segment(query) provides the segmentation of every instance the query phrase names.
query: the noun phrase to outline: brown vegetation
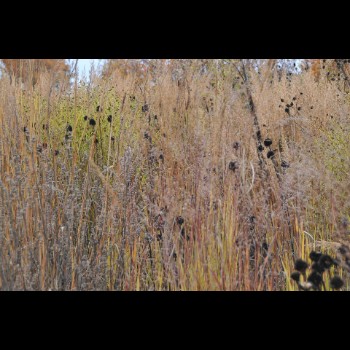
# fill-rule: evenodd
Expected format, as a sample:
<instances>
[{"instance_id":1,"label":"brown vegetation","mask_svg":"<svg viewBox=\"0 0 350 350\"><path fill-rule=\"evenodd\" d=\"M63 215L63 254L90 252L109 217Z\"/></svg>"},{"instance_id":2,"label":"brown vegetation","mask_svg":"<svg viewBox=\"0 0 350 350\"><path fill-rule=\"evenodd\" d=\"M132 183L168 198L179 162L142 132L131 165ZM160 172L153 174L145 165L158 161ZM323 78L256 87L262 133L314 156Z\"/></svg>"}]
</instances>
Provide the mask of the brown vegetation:
<instances>
[{"instance_id":1,"label":"brown vegetation","mask_svg":"<svg viewBox=\"0 0 350 350\"><path fill-rule=\"evenodd\" d=\"M254 61L244 60L174 60L148 62L143 71L126 69L128 62L118 62L116 70L106 65L105 75L73 86L64 93L56 89L49 94L39 83L27 91L4 75L0 82L0 288L6 290L294 290L299 287L289 278L298 258L306 260L313 249L335 257L348 242L350 152L348 148L350 100L341 75L334 80L328 79L327 70L322 69L317 82L312 69L291 75L287 71L275 76L276 62L262 62L258 70ZM333 276L342 276L346 290L349 282L345 263L330 267ZM326 288L342 284L327 275L324 280Z\"/></svg>"}]
</instances>

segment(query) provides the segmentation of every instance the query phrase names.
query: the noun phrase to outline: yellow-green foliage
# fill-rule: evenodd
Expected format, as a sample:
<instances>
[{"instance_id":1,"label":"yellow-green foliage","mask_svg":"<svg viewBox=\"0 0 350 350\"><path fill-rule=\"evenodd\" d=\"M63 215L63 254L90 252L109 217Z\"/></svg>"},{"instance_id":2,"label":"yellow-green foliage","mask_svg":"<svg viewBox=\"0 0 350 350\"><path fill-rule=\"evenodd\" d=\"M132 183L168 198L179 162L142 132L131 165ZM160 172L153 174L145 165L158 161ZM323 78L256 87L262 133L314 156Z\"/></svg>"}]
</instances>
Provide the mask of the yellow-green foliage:
<instances>
[{"instance_id":1,"label":"yellow-green foliage","mask_svg":"<svg viewBox=\"0 0 350 350\"><path fill-rule=\"evenodd\" d=\"M350 170L350 149L349 145L350 135L350 131L348 125L343 126L337 123L331 123L330 130L325 132L325 139L318 143L320 147L324 153L324 160L327 167L333 173L336 178L340 181L344 180L344 178L349 176Z\"/></svg>"}]
</instances>

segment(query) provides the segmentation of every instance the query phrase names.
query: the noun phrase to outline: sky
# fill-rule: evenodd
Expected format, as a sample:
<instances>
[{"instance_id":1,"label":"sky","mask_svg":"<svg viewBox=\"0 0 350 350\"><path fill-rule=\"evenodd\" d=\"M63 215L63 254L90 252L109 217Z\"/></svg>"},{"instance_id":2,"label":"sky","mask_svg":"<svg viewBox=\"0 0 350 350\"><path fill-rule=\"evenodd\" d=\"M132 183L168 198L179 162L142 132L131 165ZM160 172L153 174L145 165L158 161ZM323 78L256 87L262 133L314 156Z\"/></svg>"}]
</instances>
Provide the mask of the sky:
<instances>
[{"instance_id":1,"label":"sky","mask_svg":"<svg viewBox=\"0 0 350 350\"><path fill-rule=\"evenodd\" d=\"M86 77L89 75L89 71L93 62L96 66L98 64L100 60L98 59L79 59L78 63L79 77L81 78L85 75ZM85 71L85 74L84 73Z\"/></svg>"},{"instance_id":2,"label":"sky","mask_svg":"<svg viewBox=\"0 0 350 350\"><path fill-rule=\"evenodd\" d=\"M78 63L79 77L81 80L85 75L85 77L89 77L89 72L92 65L93 63L96 67L104 60L96 59L79 59ZM301 60L294 60L296 64L296 67L297 71L300 71L300 66Z\"/></svg>"}]
</instances>

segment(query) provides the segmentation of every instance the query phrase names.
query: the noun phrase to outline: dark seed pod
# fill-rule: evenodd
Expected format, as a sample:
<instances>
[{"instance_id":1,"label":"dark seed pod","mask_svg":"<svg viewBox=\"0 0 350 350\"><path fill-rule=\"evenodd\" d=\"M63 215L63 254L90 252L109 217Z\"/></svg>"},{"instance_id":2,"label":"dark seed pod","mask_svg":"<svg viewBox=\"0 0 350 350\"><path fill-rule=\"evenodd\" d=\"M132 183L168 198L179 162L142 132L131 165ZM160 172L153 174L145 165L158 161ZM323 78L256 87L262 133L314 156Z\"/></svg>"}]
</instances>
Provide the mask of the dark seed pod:
<instances>
[{"instance_id":1,"label":"dark seed pod","mask_svg":"<svg viewBox=\"0 0 350 350\"><path fill-rule=\"evenodd\" d=\"M289 113L289 108L285 108L285 112L288 113Z\"/></svg>"},{"instance_id":2,"label":"dark seed pod","mask_svg":"<svg viewBox=\"0 0 350 350\"><path fill-rule=\"evenodd\" d=\"M258 151L262 152L264 149L265 148L261 145L258 146Z\"/></svg>"},{"instance_id":3,"label":"dark seed pod","mask_svg":"<svg viewBox=\"0 0 350 350\"><path fill-rule=\"evenodd\" d=\"M184 226L181 230L180 235L181 233L182 238L185 238L185 231Z\"/></svg>"},{"instance_id":4,"label":"dark seed pod","mask_svg":"<svg viewBox=\"0 0 350 350\"><path fill-rule=\"evenodd\" d=\"M323 281L322 278L321 274L316 271L314 271L308 276L307 281L311 283L318 289L319 289L322 282Z\"/></svg>"},{"instance_id":5,"label":"dark seed pod","mask_svg":"<svg viewBox=\"0 0 350 350\"><path fill-rule=\"evenodd\" d=\"M269 248L269 246L267 242L264 242L263 241L262 246L263 251L267 252Z\"/></svg>"},{"instance_id":6,"label":"dark seed pod","mask_svg":"<svg viewBox=\"0 0 350 350\"><path fill-rule=\"evenodd\" d=\"M267 147L272 145L272 140L269 138L268 138L264 140L264 145Z\"/></svg>"},{"instance_id":7,"label":"dark seed pod","mask_svg":"<svg viewBox=\"0 0 350 350\"><path fill-rule=\"evenodd\" d=\"M342 245L338 248L338 252L342 255L346 255L349 251L349 248L344 245Z\"/></svg>"},{"instance_id":8,"label":"dark seed pod","mask_svg":"<svg viewBox=\"0 0 350 350\"><path fill-rule=\"evenodd\" d=\"M300 280L300 272L296 271L294 271L291 275L291 279L298 283Z\"/></svg>"},{"instance_id":9,"label":"dark seed pod","mask_svg":"<svg viewBox=\"0 0 350 350\"><path fill-rule=\"evenodd\" d=\"M229 170L236 171L234 170L238 169L238 162L236 161L231 161L229 164Z\"/></svg>"},{"instance_id":10,"label":"dark seed pod","mask_svg":"<svg viewBox=\"0 0 350 350\"><path fill-rule=\"evenodd\" d=\"M314 262L311 267L312 270L317 272L321 274L325 272L325 269L316 262Z\"/></svg>"},{"instance_id":11,"label":"dark seed pod","mask_svg":"<svg viewBox=\"0 0 350 350\"><path fill-rule=\"evenodd\" d=\"M322 253L314 252L316 251L311 251L310 255L309 256L312 261L317 262L318 262L318 261L322 255Z\"/></svg>"},{"instance_id":12,"label":"dark seed pod","mask_svg":"<svg viewBox=\"0 0 350 350\"><path fill-rule=\"evenodd\" d=\"M285 168L289 168L290 167L289 163L284 160L282 160L281 165L281 167Z\"/></svg>"},{"instance_id":13,"label":"dark seed pod","mask_svg":"<svg viewBox=\"0 0 350 350\"><path fill-rule=\"evenodd\" d=\"M84 118L85 122L86 121L88 120L88 116L85 115Z\"/></svg>"},{"instance_id":14,"label":"dark seed pod","mask_svg":"<svg viewBox=\"0 0 350 350\"><path fill-rule=\"evenodd\" d=\"M115 137L113 136L111 136L111 141L114 142L115 141Z\"/></svg>"},{"instance_id":15,"label":"dark seed pod","mask_svg":"<svg viewBox=\"0 0 350 350\"><path fill-rule=\"evenodd\" d=\"M89 123L91 126L95 126L96 124L96 122L92 117L89 122Z\"/></svg>"},{"instance_id":16,"label":"dark seed pod","mask_svg":"<svg viewBox=\"0 0 350 350\"><path fill-rule=\"evenodd\" d=\"M59 155L59 151L57 150L55 150L54 155L57 156Z\"/></svg>"},{"instance_id":17,"label":"dark seed pod","mask_svg":"<svg viewBox=\"0 0 350 350\"><path fill-rule=\"evenodd\" d=\"M240 143L236 141L236 142L233 143L233 148L236 150L238 150L240 146Z\"/></svg>"},{"instance_id":18,"label":"dark seed pod","mask_svg":"<svg viewBox=\"0 0 350 350\"><path fill-rule=\"evenodd\" d=\"M144 104L142 107L142 112L146 113L147 112L149 111L149 107L148 104Z\"/></svg>"},{"instance_id":19,"label":"dark seed pod","mask_svg":"<svg viewBox=\"0 0 350 350\"><path fill-rule=\"evenodd\" d=\"M318 261L318 264L324 268L327 269L329 269L334 263L333 259L328 255L324 254L326 255L321 255L321 256Z\"/></svg>"},{"instance_id":20,"label":"dark seed pod","mask_svg":"<svg viewBox=\"0 0 350 350\"><path fill-rule=\"evenodd\" d=\"M306 273L305 272L309 265L305 261L301 259L297 259L295 262L294 268L297 272L298 271L302 273Z\"/></svg>"},{"instance_id":21,"label":"dark seed pod","mask_svg":"<svg viewBox=\"0 0 350 350\"><path fill-rule=\"evenodd\" d=\"M72 126L68 124L66 129L68 133L69 132L72 132Z\"/></svg>"},{"instance_id":22,"label":"dark seed pod","mask_svg":"<svg viewBox=\"0 0 350 350\"><path fill-rule=\"evenodd\" d=\"M101 107L98 105L96 108L96 112L102 111Z\"/></svg>"},{"instance_id":23,"label":"dark seed pod","mask_svg":"<svg viewBox=\"0 0 350 350\"><path fill-rule=\"evenodd\" d=\"M109 115L107 118L108 122L111 123L112 121L112 115Z\"/></svg>"},{"instance_id":24,"label":"dark seed pod","mask_svg":"<svg viewBox=\"0 0 350 350\"><path fill-rule=\"evenodd\" d=\"M269 157L269 159L274 157L275 154L274 151L270 150L269 152L268 150L267 157L268 159Z\"/></svg>"},{"instance_id":25,"label":"dark seed pod","mask_svg":"<svg viewBox=\"0 0 350 350\"><path fill-rule=\"evenodd\" d=\"M252 216L249 216L249 221L251 224L255 224L256 218L254 215L250 215Z\"/></svg>"},{"instance_id":26,"label":"dark seed pod","mask_svg":"<svg viewBox=\"0 0 350 350\"><path fill-rule=\"evenodd\" d=\"M176 219L176 221L178 225L182 225L184 222L184 220L182 216L178 216Z\"/></svg>"},{"instance_id":27,"label":"dark seed pod","mask_svg":"<svg viewBox=\"0 0 350 350\"><path fill-rule=\"evenodd\" d=\"M331 279L330 284L331 288L338 290L343 287L344 283L344 282L339 276L335 276Z\"/></svg>"}]
</instances>

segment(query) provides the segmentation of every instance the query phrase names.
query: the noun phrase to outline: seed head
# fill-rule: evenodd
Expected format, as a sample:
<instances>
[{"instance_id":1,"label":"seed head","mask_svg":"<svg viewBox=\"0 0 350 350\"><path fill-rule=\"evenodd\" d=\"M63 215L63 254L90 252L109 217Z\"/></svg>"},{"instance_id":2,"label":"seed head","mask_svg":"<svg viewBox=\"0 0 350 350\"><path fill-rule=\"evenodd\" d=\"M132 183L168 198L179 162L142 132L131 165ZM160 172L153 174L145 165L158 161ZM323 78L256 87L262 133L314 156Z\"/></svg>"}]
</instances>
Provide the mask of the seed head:
<instances>
[{"instance_id":1,"label":"seed head","mask_svg":"<svg viewBox=\"0 0 350 350\"><path fill-rule=\"evenodd\" d=\"M233 143L233 147L235 150L239 149L240 145L240 143L236 141L236 142Z\"/></svg>"},{"instance_id":2,"label":"seed head","mask_svg":"<svg viewBox=\"0 0 350 350\"><path fill-rule=\"evenodd\" d=\"M182 225L184 222L184 220L182 216L178 216L176 219L176 221L178 225Z\"/></svg>"},{"instance_id":3,"label":"seed head","mask_svg":"<svg viewBox=\"0 0 350 350\"><path fill-rule=\"evenodd\" d=\"M340 278L341 277L337 275L335 276L331 279L330 284L331 288L338 290L343 287L344 283L344 281Z\"/></svg>"},{"instance_id":4,"label":"seed head","mask_svg":"<svg viewBox=\"0 0 350 350\"><path fill-rule=\"evenodd\" d=\"M264 140L264 145L267 147L272 145L272 140L269 138L268 138Z\"/></svg>"},{"instance_id":5,"label":"seed head","mask_svg":"<svg viewBox=\"0 0 350 350\"><path fill-rule=\"evenodd\" d=\"M238 169L238 162L236 161L231 161L229 164L229 170L236 171L234 170Z\"/></svg>"},{"instance_id":6,"label":"seed head","mask_svg":"<svg viewBox=\"0 0 350 350\"><path fill-rule=\"evenodd\" d=\"M317 272L321 274L324 273L325 269L319 264L316 262L314 262L311 267L312 270Z\"/></svg>"},{"instance_id":7,"label":"seed head","mask_svg":"<svg viewBox=\"0 0 350 350\"><path fill-rule=\"evenodd\" d=\"M295 262L294 268L297 272L298 271L303 274L303 272L304 274L309 265L305 261L301 259L297 259Z\"/></svg>"},{"instance_id":8,"label":"seed head","mask_svg":"<svg viewBox=\"0 0 350 350\"><path fill-rule=\"evenodd\" d=\"M284 160L282 160L281 165L281 167L285 168L289 168L290 167L289 163Z\"/></svg>"},{"instance_id":9,"label":"seed head","mask_svg":"<svg viewBox=\"0 0 350 350\"><path fill-rule=\"evenodd\" d=\"M95 126L96 124L96 122L92 117L89 122L89 123L91 126Z\"/></svg>"},{"instance_id":10,"label":"seed head","mask_svg":"<svg viewBox=\"0 0 350 350\"><path fill-rule=\"evenodd\" d=\"M294 271L291 275L291 279L298 283L300 280L300 272L296 271Z\"/></svg>"},{"instance_id":11,"label":"seed head","mask_svg":"<svg viewBox=\"0 0 350 350\"><path fill-rule=\"evenodd\" d=\"M323 281L322 278L321 274L316 271L314 271L308 276L307 281L311 283L318 289L319 289L320 285L322 282Z\"/></svg>"},{"instance_id":12,"label":"seed head","mask_svg":"<svg viewBox=\"0 0 350 350\"><path fill-rule=\"evenodd\" d=\"M326 269L329 269L334 263L333 259L328 255L324 254L326 255L321 255L321 256L318 261L318 264L322 267Z\"/></svg>"},{"instance_id":13,"label":"seed head","mask_svg":"<svg viewBox=\"0 0 350 350\"><path fill-rule=\"evenodd\" d=\"M312 261L317 262L318 262L318 261L322 255L322 253L314 252L316 251L311 251L310 255L309 256Z\"/></svg>"},{"instance_id":14,"label":"seed head","mask_svg":"<svg viewBox=\"0 0 350 350\"><path fill-rule=\"evenodd\" d=\"M268 158L273 158L275 154L274 151L270 150L269 152L268 150L267 157Z\"/></svg>"}]
</instances>

